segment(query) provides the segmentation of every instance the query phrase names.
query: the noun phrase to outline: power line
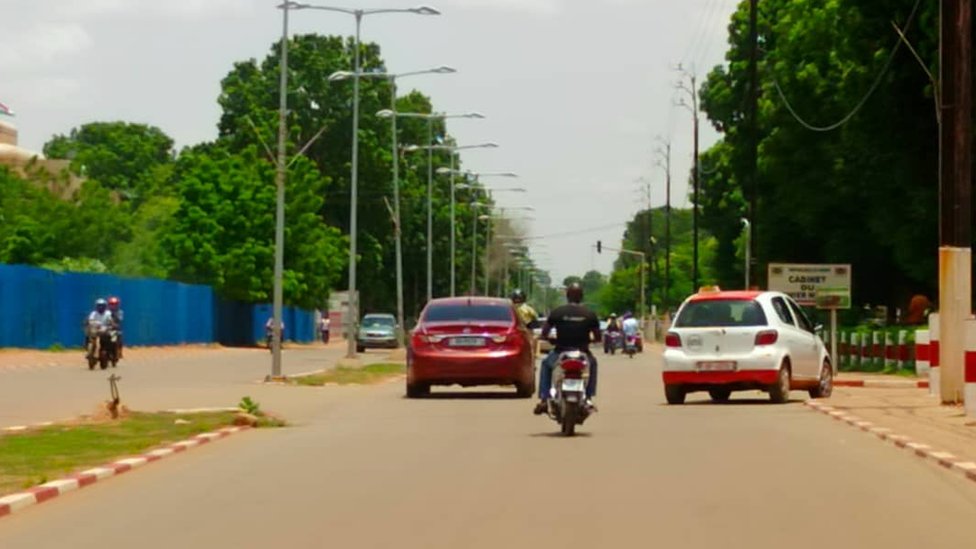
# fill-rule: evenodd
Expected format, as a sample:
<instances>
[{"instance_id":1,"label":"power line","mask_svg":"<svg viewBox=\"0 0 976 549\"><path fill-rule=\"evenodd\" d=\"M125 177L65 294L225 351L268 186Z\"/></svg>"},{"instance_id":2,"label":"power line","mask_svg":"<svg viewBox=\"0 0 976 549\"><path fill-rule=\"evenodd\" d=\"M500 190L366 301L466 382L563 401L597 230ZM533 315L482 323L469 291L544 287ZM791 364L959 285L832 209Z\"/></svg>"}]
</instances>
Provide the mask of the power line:
<instances>
[{"instance_id":1,"label":"power line","mask_svg":"<svg viewBox=\"0 0 976 549\"><path fill-rule=\"evenodd\" d=\"M895 43L881 71L866 94L855 106L853 110L836 123L825 126L816 126L803 119L796 111L794 107L789 101L774 74L772 76L773 85L784 105L795 120L808 130L819 132L829 132L840 128L852 119L866 104L880 86L883 78L890 68L902 44L900 37ZM917 11L922 1L917 0L903 28L903 32L906 32L914 20Z\"/></svg>"},{"instance_id":2,"label":"power line","mask_svg":"<svg viewBox=\"0 0 976 549\"><path fill-rule=\"evenodd\" d=\"M522 240L537 240L569 236L574 236L588 234L605 230L623 227L627 227L630 222L624 222L622 223L616 223L608 225L587 228L545 235L524 237Z\"/></svg>"}]
</instances>

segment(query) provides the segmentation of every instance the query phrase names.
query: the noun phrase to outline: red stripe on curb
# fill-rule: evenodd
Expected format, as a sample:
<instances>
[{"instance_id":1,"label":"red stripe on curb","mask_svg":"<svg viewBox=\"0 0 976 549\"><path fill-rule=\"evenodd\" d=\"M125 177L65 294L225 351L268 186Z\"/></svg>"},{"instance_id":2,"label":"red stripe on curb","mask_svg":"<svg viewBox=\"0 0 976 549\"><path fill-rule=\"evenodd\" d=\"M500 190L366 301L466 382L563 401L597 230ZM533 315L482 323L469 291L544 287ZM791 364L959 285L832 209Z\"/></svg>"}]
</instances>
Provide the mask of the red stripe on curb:
<instances>
[{"instance_id":1,"label":"red stripe on curb","mask_svg":"<svg viewBox=\"0 0 976 549\"><path fill-rule=\"evenodd\" d=\"M973 481L976 481L976 471L967 471L966 474L967 478L968 478ZM2 516L2 509L0 509L0 516Z\"/></svg>"},{"instance_id":2,"label":"red stripe on curb","mask_svg":"<svg viewBox=\"0 0 976 549\"><path fill-rule=\"evenodd\" d=\"M146 454L142 456L140 456L145 458L149 463L162 459L162 457L158 455Z\"/></svg>"},{"instance_id":3,"label":"red stripe on curb","mask_svg":"<svg viewBox=\"0 0 976 549\"><path fill-rule=\"evenodd\" d=\"M965 383L976 383L976 351L967 351L965 354Z\"/></svg>"},{"instance_id":4,"label":"red stripe on curb","mask_svg":"<svg viewBox=\"0 0 976 549\"><path fill-rule=\"evenodd\" d=\"M80 488L85 487L96 482L98 477L94 475L87 475L79 474L68 477L73 479L77 481Z\"/></svg>"},{"instance_id":5,"label":"red stripe on curb","mask_svg":"<svg viewBox=\"0 0 976 549\"><path fill-rule=\"evenodd\" d=\"M864 387L865 385L864 380L841 380L835 379L833 382L834 386L849 387Z\"/></svg>"},{"instance_id":6,"label":"red stripe on curb","mask_svg":"<svg viewBox=\"0 0 976 549\"><path fill-rule=\"evenodd\" d=\"M186 450L186 446L180 445L173 445L168 448L176 452L182 452Z\"/></svg>"},{"instance_id":7,"label":"red stripe on curb","mask_svg":"<svg viewBox=\"0 0 976 549\"><path fill-rule=\"evenodd\" d=\"M7 504L3 504L5 505L0 505L0 517L3 517L11 513L10 506Z\"/></svg>"},{"instance_id":8,"label":"red stripe on curb","mask_svg":"<svg viewBox=\"0 0 976 549\"><path fill-rule=\"evenodd\" d=\"M108 466L113 469L117 475L130 471L133 467L129 464L113 463Z\"/></svg>"},{"instance_id":9,"label":"red stripe on curb","mask_svg":"<svg viewBox=\"0 0 976 549\"><path fill-rule=\"evenodd\" d=\"M53 487L33 487L25 491L35 494L34 495L36 503L41 503L58 496L60 493L58 489Z\"/></svg>"}]
</instances>

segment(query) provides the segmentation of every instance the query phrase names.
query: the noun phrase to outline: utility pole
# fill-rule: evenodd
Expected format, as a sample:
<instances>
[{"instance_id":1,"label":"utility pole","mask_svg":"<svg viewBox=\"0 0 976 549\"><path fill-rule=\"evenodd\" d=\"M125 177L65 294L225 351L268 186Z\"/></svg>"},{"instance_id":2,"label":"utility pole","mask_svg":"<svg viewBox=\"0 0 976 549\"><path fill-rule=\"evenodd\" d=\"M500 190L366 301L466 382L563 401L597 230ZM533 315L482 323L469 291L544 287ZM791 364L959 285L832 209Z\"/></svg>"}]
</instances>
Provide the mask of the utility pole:
<instances>
[{"instance_id":1,"label":"utility pole","mask_svg":"<svg viewBox=\"0 0 976 549\"><path fill-rule=\"evenodd\" d=\"M758 26L757 22L758 0L750 0L749 27L750 56L748 69L749 75L749 85L747 101L747 118L748 130L747 134L748 198L749 203L747 216L751 224L752 230L749 244L751 261L758 264L757 245L757 235L759 227L757 216L758 212L758 142L759 138L758 123L758 99L759 95L758 68ZM752 273L761 273L761 269L753 268Z\"/></svg>"},{"instance_id":2,"label":"utility pole","mask_svg":"<svg viewBox=\"0 0 976 549\"><path fill-rule=\"evenodd\" d=\"M941 88L942 123L940 131L941 191L940 248L939 252L940 282L940 377L939 384L943 404L957 404L963 402L965 334L966 319L971 315L972 177L972 50L972 0L941 0Z\"/></svg>"},{"instance_id":3,"label":"utility pole","mask_svg":"<svg viewBox=\"0 0 976 549\"><path fill-rule=\"evenodd\" d=\"M670 233L671 211L671 142L659 138L660 145L657 150L659 157L657 164L664 169L666 176L665 231L665 279L663 304L665 311L669 311L670 273L671 239Z\"/></svg>"},{"instance_id":4,"label":"utility pole","mask_svg":"<svg viewBox=\"0 0 976 549\"><path fill-rule=\"evenodd\" d=\"M693 69L689 71L679 65L677 69L683 77L677 85L678 90L687 94L690 101L690 105L684 98L680 98L678 104L690 110L693 117L693 195L692 199L693 251L692 274L693 291L699 287L699 201L700 179L699 144L699 100L697 88L697 77Z\"/></svg>"}]
</instances>

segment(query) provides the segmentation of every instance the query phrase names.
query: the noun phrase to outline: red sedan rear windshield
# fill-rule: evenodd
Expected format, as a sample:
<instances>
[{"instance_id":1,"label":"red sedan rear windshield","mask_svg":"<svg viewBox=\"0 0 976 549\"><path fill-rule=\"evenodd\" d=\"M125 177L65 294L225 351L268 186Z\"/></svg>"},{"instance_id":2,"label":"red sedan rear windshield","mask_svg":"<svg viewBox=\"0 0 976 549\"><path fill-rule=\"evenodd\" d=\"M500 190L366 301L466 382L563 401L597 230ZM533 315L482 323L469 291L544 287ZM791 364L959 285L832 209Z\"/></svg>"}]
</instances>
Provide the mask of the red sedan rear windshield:
<instances>
[{"instance_id":1,"label":"red sedan rear windshield","mask_svg":"<svg viewBox=\"0 0 976 549\"><path fill-rule=\"evenodd\" d=\"M424 319L427 322L453 322L458 321L505 322L513 320L511 307L503 304L434 304L427 309Z\"/></svg>"},{"instance_id":2,"label":"red sedan rear windshield","mask_svg":"<svg viewBox=\"0 0 976 549\"><path fill-rule=\"evenodd\" d=\"M718 300L690 301L684 305L674 323L675 327L740 327L767 326L767 320L762 308L757 302L750 300Z\"/></svg>"}]
</instances>

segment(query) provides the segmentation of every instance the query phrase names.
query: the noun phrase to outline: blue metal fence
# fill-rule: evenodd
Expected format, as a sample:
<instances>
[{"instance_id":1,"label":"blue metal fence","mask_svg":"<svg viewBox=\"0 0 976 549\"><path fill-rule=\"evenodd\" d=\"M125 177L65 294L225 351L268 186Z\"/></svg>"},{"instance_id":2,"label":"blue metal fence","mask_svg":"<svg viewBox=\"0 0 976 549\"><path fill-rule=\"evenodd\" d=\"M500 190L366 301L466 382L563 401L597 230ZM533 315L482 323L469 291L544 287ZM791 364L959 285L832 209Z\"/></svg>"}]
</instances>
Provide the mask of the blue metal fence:
<instances>
[{"instance_id":1,"label":"blue metal fence","mask_svg":"<svg viewBox=\"0 0 976 549\"><path fill-rule=\"evenodd\" d=\"M249 345L264 339L264 322L270 315L270 306L229 302L219 299L210 287L153 279L135 279L102 274L62 273L28 266L0 264L0 347L48 348L56 344L67 347L80 347L83 342L82 323L98 297L119 296L125 313L125 337L127 345L165 345L218 342L229 345ZM314 313L289 307L284 312L287 340L311 342L315 336Z\"/></svg>"}]
</instances>

